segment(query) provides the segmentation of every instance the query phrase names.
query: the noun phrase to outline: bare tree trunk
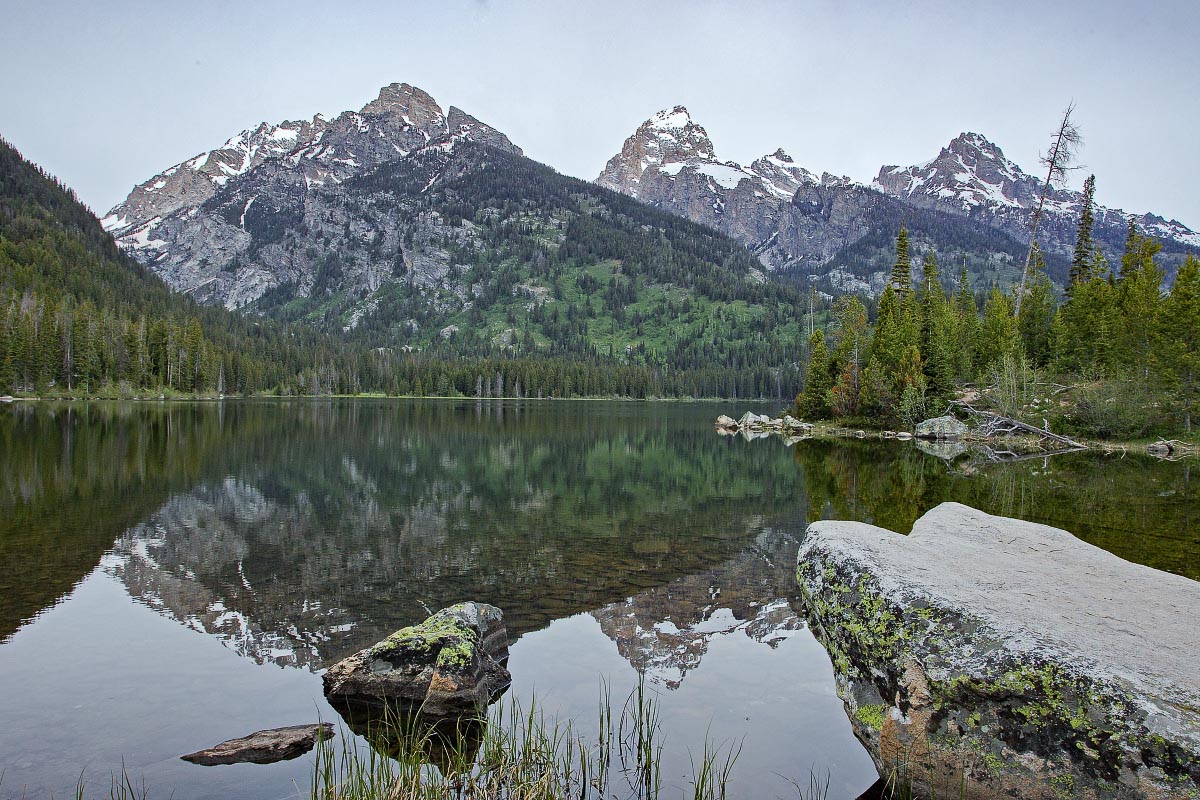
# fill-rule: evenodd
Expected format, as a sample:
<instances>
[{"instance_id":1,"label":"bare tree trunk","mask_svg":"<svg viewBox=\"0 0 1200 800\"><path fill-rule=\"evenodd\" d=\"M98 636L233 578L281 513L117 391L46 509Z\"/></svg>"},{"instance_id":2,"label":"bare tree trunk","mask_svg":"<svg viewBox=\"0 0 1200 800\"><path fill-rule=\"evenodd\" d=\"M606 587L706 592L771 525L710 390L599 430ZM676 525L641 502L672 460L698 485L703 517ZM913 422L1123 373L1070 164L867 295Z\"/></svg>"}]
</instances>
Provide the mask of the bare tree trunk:
<instances>
[{"instance_id":1,"label":"bare tree trunk","mask_svg":"<svg viewBox=\"0 0 1200 800\"><path fill-rule=\"evenodd\" d=\"M1082 135L1070 120L1075 106L1072 102L1066 109L1060 123L1060 127L1055 135L1050 153L1041 160L1048 170L1047 177L1043 185L1038 204L1031 219L1031 238L1015 306L1015 315L1019 316L1026 288L1036 242L1037 233L1043 213L1045 200L1054 182L1064 180L1074 158L1075 149L1082 143Z\"/></svg>"}]
</instances>

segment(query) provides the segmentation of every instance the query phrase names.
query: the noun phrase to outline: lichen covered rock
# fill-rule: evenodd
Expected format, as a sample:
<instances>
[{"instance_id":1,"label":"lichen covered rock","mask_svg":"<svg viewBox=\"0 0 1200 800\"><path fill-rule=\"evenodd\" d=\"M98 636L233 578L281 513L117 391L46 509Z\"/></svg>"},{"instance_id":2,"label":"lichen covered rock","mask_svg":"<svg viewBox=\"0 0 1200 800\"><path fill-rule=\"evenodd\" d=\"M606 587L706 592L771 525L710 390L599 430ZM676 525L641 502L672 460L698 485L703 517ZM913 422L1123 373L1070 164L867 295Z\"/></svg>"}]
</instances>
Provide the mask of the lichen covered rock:
<instances>
[{"instance_id":1,"label":"lichen covered rock","mask_svg":"<svg viewBox=\"0 0 1200 800\"><path fill-rule=\"evenodd\" d=\"M957 440L967 437L968 429L964 423L952 416L947 415L925 420L917 424L914 430L915 436L923 439L946 440Z\"/></svg>"},{"instance_id":2,"label":"lichen covered rock","mask_svg":"<svg viewBox=\"0 0 1200 800\"><path fill-rule=\"evenodd\" d=\"M945 503L925 514L908 537L862 523L824 521L811 524L799 553L797 574L811 626L831 654L839 692L858 738L866 745L882 776L901 774L919 796L982 798L1200 798L1200 597L1200 583L1129 563L1055 528L986 514L959 504Z\"/></svg>"},{"instance_id":3,"label":"lichen covered rock","mask_svg":"<svg viewBox=\"0 0 1200 800\"><path fill-rule=\"evenodd\" d=\"M504 665L508 658L508 642L501 611L494 606L467 601L441 610L418 625L398 630L386 639L337 663L323 677L325 695L333 702L379 704L400 703L431 717L471 714L485 708L490 699L506 689L512 679Z\"/></svg>"}]
</instances>

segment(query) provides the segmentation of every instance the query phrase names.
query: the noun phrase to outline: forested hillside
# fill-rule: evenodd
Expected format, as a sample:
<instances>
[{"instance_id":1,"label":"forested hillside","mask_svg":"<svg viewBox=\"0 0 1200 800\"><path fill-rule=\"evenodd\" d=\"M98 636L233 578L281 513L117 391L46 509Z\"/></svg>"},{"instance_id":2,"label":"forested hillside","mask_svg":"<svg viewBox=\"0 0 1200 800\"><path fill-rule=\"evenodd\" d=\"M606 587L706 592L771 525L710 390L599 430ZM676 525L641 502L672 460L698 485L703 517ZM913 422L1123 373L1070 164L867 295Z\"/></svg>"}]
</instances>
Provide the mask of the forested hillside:
<instances>
[{"instance_id":1,"label":"forested hillside","mask_svg":"<svg viewBox=\"0 0 1200 800\"><path fill-rule=\"evenodd\" d=\"M298 374L313 363L336 360L338 354L318 335L262 325L219 309L202 307L170 291L159 279L120 251L89 210L78 201L72 191L24 159L12 146L0 139L0 392L96 393L102 386L124 393L151 388L184 392L250 393L295 383Z\"/></svg>"},{"instance_id":2,"label":"forested hillside","mask_svg":"<svg viewBox=\"0 0 1200 800\"><path fill-rule=\"evenodd\" d=\"M310 202L300 236L319 243L324 255L311 292L299 298L296 286L283 286L260 299L252 308L267 315L353 329L357 336L453 357L511 354L527 357L597 358L659 369L724 369L767 372L794 364L801 347L798 292L764 281L752 256L732 240L712 230L584 182L568 178L530 160L483 145L461 142L448 154L439 150L418 158L402 159L340 186L335 201L353 216L337 225L322 223L322 205ZM392 280L374 293L363 310L362 291L342 280L346 264L378 258L390 230L400 239ZM432 262L441 263L443 274L431 280Z\"/></svg>"},{"instance_id":3,"label":"forested hillside","mask_svg":"<svg viewBox=\"0 0 1200 800\"><path fill-rule=\"evenodd\" d=\"M484 145L458 145L488 157L459 160L436 192L428 192L409 212L439 219L440 245L460 253L475 277L477 302L455 306L410 279L391 282L353 328L344 321L356 297L339 279L341 264L356 257L362 245L344 231L322 235L319 282L306 299L271 291L245 314L193 303L123 253L73 193L0 140L0 393L67 396L158 394L320 394L369 392L449 396L785 396L796 391L798 323L791 319L793 291L762 284L751 274L752 261L737 245L706 229L659 212L652 228L638 204ZM362 210L396 213L392 193L406 181L428 180L400 164L361 179ZM279 219L263 213L250 226L266 239L289 234L275 227ZM469 232L470 248L446 233ZM401 259L396 275L408 273Z\"/></svg>"}]
</instances>

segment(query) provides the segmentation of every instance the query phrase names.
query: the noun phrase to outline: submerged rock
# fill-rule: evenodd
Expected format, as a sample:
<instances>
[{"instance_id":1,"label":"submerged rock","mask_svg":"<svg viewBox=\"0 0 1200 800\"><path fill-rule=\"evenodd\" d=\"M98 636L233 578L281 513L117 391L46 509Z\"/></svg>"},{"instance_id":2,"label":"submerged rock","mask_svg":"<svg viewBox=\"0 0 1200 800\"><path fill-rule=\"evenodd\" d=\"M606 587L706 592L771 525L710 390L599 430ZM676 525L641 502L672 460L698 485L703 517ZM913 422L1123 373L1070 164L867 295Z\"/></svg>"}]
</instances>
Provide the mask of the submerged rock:
<instances>
[{"instance_id":1,"label":"submerged rock","mask_svg":"<svg viewBox=\"0 0 1200 800\"><path fill-rule=\"evenodd\" d=\"M508 658L508 642L501 611L494 606L467 601L441 610L418 625L401 629L382 641L333 665L323 676L325 694L332 702L378 704L398 703L431 717L464 715L481 711L490 700L508 687L512 677L504 665Z\"/></svg>"},{"instance_id":2,"label":"submerged rock","mask_svg":"<svg viewBox=\"0 0 1200 800\"><path fill-rule=\"evenodd\" d=\"M242 738L228 740L209 748L181 756L184 761L206 766L246 763L269 764L295 758L312 750L318 740L333 738L334 730L331 723L301 725L259 731Z\"/></svg>"},{"instance_id":3,"label":"submerged rock","mask_svg":"<svg viewBox=\"0 0 1200 800\"><path fill-rule=\"evenodd\" d=\"M854 728L884 776L901 773L919 796L982 798L1180 798L1200 795L1200 586L1198 582L1127 562L1056 528L987 514L959 504L944 503L920 518L908 537L863 523L823 521L810 526L800 551L797 574L812 627L832 657L838 689Z\"/></svg>"},{"instance_id":4,"label":"submerged rock","mask_svg":"<svg viewBox=\"0 0 1200 800\"><path fill-rule=\"evenodd\" d=\"M962 422L952 416L947 415L922 421L915 426L914 433L916 437L925 439L958 440L966 437L968 433L968 427Z\"/></svg>"}]
</instances>

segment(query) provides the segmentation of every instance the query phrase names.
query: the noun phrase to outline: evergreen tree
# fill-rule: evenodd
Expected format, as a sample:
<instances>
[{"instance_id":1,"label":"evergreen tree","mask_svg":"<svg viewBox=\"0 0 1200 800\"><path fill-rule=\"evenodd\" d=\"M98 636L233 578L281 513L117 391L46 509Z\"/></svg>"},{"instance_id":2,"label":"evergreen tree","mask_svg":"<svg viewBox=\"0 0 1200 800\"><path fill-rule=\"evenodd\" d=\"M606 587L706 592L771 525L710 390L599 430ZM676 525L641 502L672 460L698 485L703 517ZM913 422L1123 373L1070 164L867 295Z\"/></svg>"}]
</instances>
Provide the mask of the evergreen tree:
<instances>
[{"instance_id":1,"label":"evergreen tree","mask_svg":"<svg viewBox=\"0 0 1200 800\"><path fill-rule=\"evenodd\" d=\"M1189 255L1176 276L1171 292L1163 305L1161 317L1161 345L1156 354L1157 371L1163 375L1182 420L1184 428L1189 434L1193 428L1193 420L1200 395L1200 259Z\"/></svg>"},{"instance_id":2,"label":"evergreen tree","mask_svg":"<svg viewBox=\"0 0 1200 800\"><path fill-rule=\"evenodd\" d=\"M1005 356L1017 353L1020 343L1017 322L1014 316L1012 299L994 286L989 293L985 306L978 336L976 364L980 370L989 370Z\"/></svg>"},{"instance_id":3,"label":"evergreen tree","mask_svg":"<svg viewBox=\"0 0 1200 800\"><path fill-rule=\"evenodd\" d=\"M822 330L816 330L809 339L809 360L805 376L805 382L801 395L797 398L796 409L801 417L807 419L824 419L830 416L830 400L829 396L832 383L830 372L830 359Z\"/></svg>"},{"instance_id":4,"label":"evergreen tree","mask_svg":"<svg viewBox=\"0 0 1200 800\"><path fill-rule=\"evenodd\" d=\"M1116 341L1120 327L1115 285L1107 279L1094 274L1090 279L1077 285L1068 299L1059 309L1054 322L1054 361L1056 369L1063 372L1080 374L1090 377L1110 374L1115 363Z\"/></svg>"},{"instance_id":5,"label":"evergreen tree","mask_svg":"<svg viewBox=\"0 0 1200 800\"><path fill-rule=\"evenodd\" d=\"M1035 366L1042 367L1050 360L1052 347L1051 337L1056 307L1053 287L1045 272L1045 264L1039 248L1035 245L1029 276L1025 301L1021 307L1018 323L1021 339L1026 355Z\"/></svg>"},{"instance_id":6,"label":"evergreen tree","mask_svg":"<svg viewBox=\"0 0 1200 800\"><path fill-rule=\"evenodd\" d=\"M974 294L971 289L965 265L960 272L958 287L954 300L953 317L953 350L952 357L956 378L961 381L968 381L974 378L975 344L978 338L979 320L979 313Z\"/></svg>"},{"instance_id":7,"label":"evergreen tree","mask_svg":"<svg viewBox=\"0 0 1200 800\"><path fill-rule=\"evenodd\" d=\"M923 276L918 292L920 343L919 353L924 357L925 383L936 397L948 397L952 394L955 382L954 345L955 328L953 315L941 281L939 269L934 252L930 251L923 261Z\"/></svg>"},{"instance_id":8,"label":"evergreen tree","mask_svg":"<svg viewBox=\"0 0 1200 800\"><path fill-rule=\"evenodd\" d=\"M1121 321L1117 345L1118 359L1141 374L1144 380L1149 379L1160 308L1162 304L1162 285L1165 275L1154 259L1161 247L1160 243L1139 233L1131 216L1125 252L1122 258L1121 275L1117 282L1117 298Z\"/></svg>"},{"instance_id":9,"label":"evergreen tree","mask_svg":"<svg viewBox=\"0 0 1200 800\"><path fill-rule=\"evenodd\" d=\"M890 278L889 284L897 293L904 294L911 290L911 259L909 253L909 238L907 228L902 226L899 231L896 243L896 260Z\"/></svg>"},{"instance_id":10,"label":"evergreen tree","mask_svg":"<svg viewBox=\"0 0 1200 800\"><path fill-rule=\"evenodd\" d=\"M1067 290L1068 294L1079 284L1088 281L1092 275L1094 243L1092 233L1094 222L1094 209L1095 175L1090 175L1084 183L1083 200L1078 227L1077 238L1070 270Z\"/></svg>"},{"instance_id":11,"label":"evergreen tree","mask_svg":"<svg viewBox=\"0 0 1200 800\"><path fill-rule=\"evenodd\" d=\"M919 327L915 305L910 298L899 295L889 283L880 299L877 323L871 339L870 355L862 376L860 398L860 407L869 412L889 416L893 413L904 384L900 366L910 348L919 348Z\"/></svg>"}]
</instances>

